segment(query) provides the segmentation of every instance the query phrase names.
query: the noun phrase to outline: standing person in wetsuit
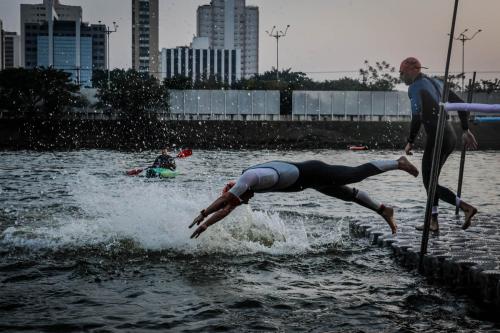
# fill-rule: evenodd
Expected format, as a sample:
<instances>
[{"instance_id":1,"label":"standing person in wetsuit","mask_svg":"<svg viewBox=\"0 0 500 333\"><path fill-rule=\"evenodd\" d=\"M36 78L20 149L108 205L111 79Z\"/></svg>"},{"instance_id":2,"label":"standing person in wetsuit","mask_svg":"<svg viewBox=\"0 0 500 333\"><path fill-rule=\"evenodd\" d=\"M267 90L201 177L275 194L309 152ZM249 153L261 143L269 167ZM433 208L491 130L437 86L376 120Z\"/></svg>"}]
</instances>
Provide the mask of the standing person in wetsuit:
<instances>
[{"instance_id":1,"label":"standing person in wetsuit","mask_svg":"<svg viewBox=\"0 0 500 333\"><path fill-rule=\"evenodd\" d=\"M427 137L422 162L422 179L427 192L430 180L432 160L439 115L439 105L443 88L443 83L437 79L431 78L421 73L422 66L416 58L410 57L402 61L400 68L400 76L403 82L409 86L408 93L410 99L412 116L410 131L405 149L406 155L411 155L414 141L418 134L422 123ZM432 210L432 215L430 231L439 231L438 216L438 203L440 199L463 210L465 215L465 220L462 226L464 230L470 226L472 217L477 213L477 209L464 201L447 188L438 184ZM449 155L456 148L456 135L450 123L446 122L443 138L443 142L439 166L439 173ZM462 140L467 149L477 149L477 143L475 138L468 127L468 112L458 112L463 131ZM450 89L448 102L459 103L464 102ZM419 230L423 230L423 225L415 227Z\"/></svg>"},{"instance_id":2,"label":"standing person in wetsuit","mask_svg":"<svg viewBox=\"0 0 500 333\"><path fill-rule=\"evenodd\" d=\"M189 227L190 228L196 224L199 226L190 237L197 237L210 226L227 216L239 205L248 203L255 193L278 192L298 192L309 188L314 189L326 195L346 201L355 202L380 214L390 226L392 233L396 233L397 227L393 217L394 213L393 209L377 202L365 192L345 185L359 182L369 177L391 170L403 170L416 177L418 173L418 169L403 156L396 160L378 160L355 167L351 167L339 165L330 165L323 162L314 160L296 163L292 162L274 161L252 166L244 171L236 182L229 182L224 189L222 195L207 208L202 210ZM208 215L212 215L204 223L200 224Z\"/></svg>"}]
</instances>

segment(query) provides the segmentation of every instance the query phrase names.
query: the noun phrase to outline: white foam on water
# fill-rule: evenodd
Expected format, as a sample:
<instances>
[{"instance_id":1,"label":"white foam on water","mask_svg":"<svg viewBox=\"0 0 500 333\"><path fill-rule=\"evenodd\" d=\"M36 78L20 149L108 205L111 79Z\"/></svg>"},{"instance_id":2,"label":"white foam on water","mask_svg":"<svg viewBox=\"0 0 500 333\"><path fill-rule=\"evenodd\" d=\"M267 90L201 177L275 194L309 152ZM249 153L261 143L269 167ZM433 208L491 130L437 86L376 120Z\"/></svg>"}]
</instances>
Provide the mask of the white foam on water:
<instances>
[{"instance_id":1,"label":"white foam on water","mask_svg":"<svg viewBox=\"0 0 500 333\"><path fill-rule=\"evenodd\" d=\"M243 205L234 210L232 214L208 229L197 239L189 239L196 226L188 230L189 225L201 209L209 205L220 193L200 191L188 183L171 180L148 180L132 177L108 178L89 174L81 170L70 183L72 196L82 212L79 216L70 215L53 217L50 221L41 221L39 228L32 226L27 227L17 226L6 229L3 233L0 242L5 244L33 249L57 249L69 247L84 247L98 245L112 246L125 241L130 241L138 248L155 251L166 250L185 253L221 253L240 254L260 252L275 254L293 254L311 251L311 244L316 246L318 242L332 243L332 238L311 239L307 234L305 224L297 217L285 221L276 213L253 210L251 206Z\"/></svg>"}]
</instances>

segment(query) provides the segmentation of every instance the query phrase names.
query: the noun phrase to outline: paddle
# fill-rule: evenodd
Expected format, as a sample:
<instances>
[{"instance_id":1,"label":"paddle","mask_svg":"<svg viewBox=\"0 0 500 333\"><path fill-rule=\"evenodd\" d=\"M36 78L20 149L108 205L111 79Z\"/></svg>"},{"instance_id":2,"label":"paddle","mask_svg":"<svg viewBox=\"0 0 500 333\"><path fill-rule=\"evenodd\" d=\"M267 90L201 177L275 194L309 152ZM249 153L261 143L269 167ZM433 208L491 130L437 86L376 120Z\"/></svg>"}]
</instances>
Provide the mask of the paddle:
<instances>
[{"instance_id":1,"label":"paddle","mask_svg":"<svg viewBox=\"0 0 500 333\"><path fill-rule=\"evenodd\" d=\"M192 150L189 148L185 148L187 149L183 149L173 158L175 159L179 158L180 159L188 157L192 155ZM139 174L145 169L149 168L150 167L147 167L143 168L138 168L127 171L126 174L129 176L135 176Z\"/></svg>"}]
</instances>

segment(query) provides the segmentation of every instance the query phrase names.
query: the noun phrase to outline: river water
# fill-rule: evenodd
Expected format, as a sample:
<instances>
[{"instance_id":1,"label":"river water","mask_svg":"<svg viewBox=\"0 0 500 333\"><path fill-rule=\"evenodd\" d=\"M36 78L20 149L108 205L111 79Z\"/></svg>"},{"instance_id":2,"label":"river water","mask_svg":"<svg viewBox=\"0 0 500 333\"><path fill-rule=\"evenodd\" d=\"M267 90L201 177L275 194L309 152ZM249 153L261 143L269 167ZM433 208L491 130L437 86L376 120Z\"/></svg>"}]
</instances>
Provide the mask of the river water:
<instances>
[{"instance_id":1,"label":"river water","mask_svg":"<svg viewBox=\"0 0 500 333\"><path fill-rule=\"evenodd\" d=\"M361 207L324 196L312 190L287 194L257 194L249 205L239 207L227 218L209 229L197 240L188 239L193 230L186 228L198 212L217 197L226 181L237 177L244 168L256 163L275 159L296 161L318 159L334 164L356 165L373 159L398 158L400 151L353 152L330 150L306 151L194 151L193 156L178 161L179 177L163 180L124 176L124 170L148 165L158 152L129 153L97 150L82 150L66 152L0 152L0 331L11 332L198 332L202 331L365 332L471 332L500 330L499 316L468 297L429 283L416 273L400 267L389 250L370 245L368 241L349 235L349 222L361 220L384 224L379 216ZM413 178L400 170L370 178L357 185L384 203L395 206L399 225L422 218L426 199L421 177ZM500 152L472 152L467 160L464 198L478 205L481 214L498 216L500 177ZM455 189L460 154L454 153L446 166L440 181ZM453 223L453 208L442 204L442 223ZM410 159L419 165L422 153L417 153Z\"/></svg>"}]
</instances>

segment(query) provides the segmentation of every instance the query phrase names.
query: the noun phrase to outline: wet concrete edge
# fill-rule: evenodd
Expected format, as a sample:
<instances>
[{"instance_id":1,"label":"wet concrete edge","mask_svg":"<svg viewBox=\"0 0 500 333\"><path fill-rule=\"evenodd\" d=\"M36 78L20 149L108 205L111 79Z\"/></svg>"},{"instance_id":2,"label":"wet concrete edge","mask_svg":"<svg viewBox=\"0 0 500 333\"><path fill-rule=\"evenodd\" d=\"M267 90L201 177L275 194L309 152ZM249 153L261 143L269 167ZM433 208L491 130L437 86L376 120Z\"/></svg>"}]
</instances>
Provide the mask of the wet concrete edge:
<instances>
[{"instance_id":1,"label":"wet concrete edge","mask_svg":"<svg viewBox=\"0 0 500 333\"><path fill-rule=\"evenodd\" d=\"M473 226L466 231L452 221L441 223L439 234L432 234L429 239L428 252L424 257L422 274L432 283L438 283L450 287L458 292L467 294L484 305L500 309L500 234L497 220L483 218L479 226ZM370 223L362 221L350 221L350 232L355 236L368 238L371 244L391 249L398 263L411 270L418 270L420 258L421 232L416 230L413 224L401 227L401 222L397 235L392 235L384 223Z\"/></svg>"}]
</instances>

